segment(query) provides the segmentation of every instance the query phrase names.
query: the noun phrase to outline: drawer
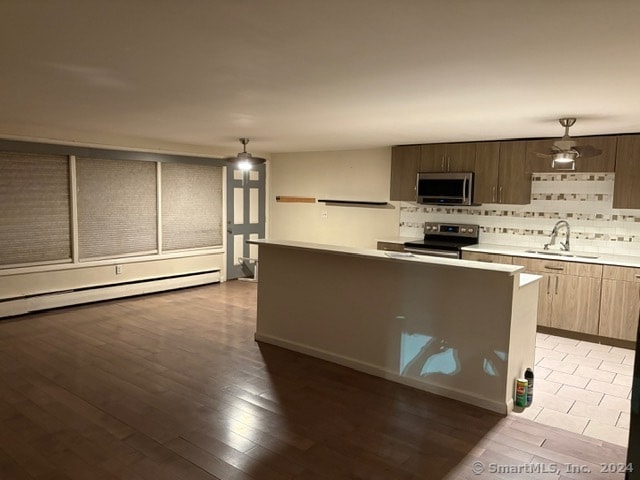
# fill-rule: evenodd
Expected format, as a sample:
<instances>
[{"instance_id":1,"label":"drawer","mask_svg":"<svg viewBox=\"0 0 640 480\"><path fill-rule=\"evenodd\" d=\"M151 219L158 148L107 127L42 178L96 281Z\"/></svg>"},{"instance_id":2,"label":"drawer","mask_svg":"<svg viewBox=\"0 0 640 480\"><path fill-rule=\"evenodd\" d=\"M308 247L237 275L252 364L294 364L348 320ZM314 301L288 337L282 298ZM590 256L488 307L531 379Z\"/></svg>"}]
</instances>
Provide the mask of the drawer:
<instances>
[{"instance_id":1,"label":"drawer","mask_svg":"<svg viewBox=\"0 0 640 480\"><path fill-rule=\"evenodd\" d=\"M608 266L604 266L603 273L603 278L608 279L624 281L636 282L640 282L640 268L626 267L612 266L606 265Z\"/></svg>"},{"instance_id":2,"label":"drawer","mask_svg":"<svg viewBox=\"0 0 640 480\"><path fill-rule=\"evenodd\" d=\"M598 264L572 262L557 260L536 259L532 258L520 257L522 258L514 258L513 264L524 266L527 271L532 272L536 272L555 273L585 277L602 278L603 266Z\"/></svg>"}]
</instances>

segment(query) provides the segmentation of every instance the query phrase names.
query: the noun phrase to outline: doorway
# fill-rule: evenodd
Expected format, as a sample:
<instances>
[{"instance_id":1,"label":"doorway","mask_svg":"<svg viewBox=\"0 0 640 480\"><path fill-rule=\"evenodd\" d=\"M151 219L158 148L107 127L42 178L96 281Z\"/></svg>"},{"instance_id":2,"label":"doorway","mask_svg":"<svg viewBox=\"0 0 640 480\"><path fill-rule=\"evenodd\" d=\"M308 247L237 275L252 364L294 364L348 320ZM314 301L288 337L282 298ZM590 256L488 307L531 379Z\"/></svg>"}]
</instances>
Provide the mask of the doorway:
<instances>
[{"instance_id":1,"label":"doorway","mask_svg":"<svg viewBox=\"0 0 640 480\"><path fill-rule=\"evenodd\" d=\"M247 244L247 240L253 240L265 237L265 188L266 164L253 166L251 170L245 171L236 168L232 165L227 167L227 245L226 274L227 280L241 278L254 277L258 250L257 246Z\"/></svg>"}]
</instances>

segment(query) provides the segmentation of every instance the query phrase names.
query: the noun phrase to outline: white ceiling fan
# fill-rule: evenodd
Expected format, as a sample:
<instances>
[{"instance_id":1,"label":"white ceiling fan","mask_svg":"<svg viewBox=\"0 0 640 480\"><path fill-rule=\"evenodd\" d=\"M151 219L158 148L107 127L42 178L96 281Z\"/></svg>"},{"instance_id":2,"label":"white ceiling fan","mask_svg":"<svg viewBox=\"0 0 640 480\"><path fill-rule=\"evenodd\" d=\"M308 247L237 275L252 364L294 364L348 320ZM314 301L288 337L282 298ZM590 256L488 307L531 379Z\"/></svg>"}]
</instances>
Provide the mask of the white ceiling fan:
<instances>
[{"instance_id":1,"label":"white ceiling fan","mask_svg":"<svg viewBox=\"0 0 640 480\"><path fill-rule=\"evenodd\" d=\"M537 157L552 158L552 168L556 169L575 170L575 159L583 157L593 157L602 154L602 150L596 148L591 145L578 145L576 140L573 140L569 135L569 128L576 123L576 118L560 118L559 123L565 128L565 132L562 138L554 142L550 149L546 152L536 152Z\"/></svg>"}]
</instances>

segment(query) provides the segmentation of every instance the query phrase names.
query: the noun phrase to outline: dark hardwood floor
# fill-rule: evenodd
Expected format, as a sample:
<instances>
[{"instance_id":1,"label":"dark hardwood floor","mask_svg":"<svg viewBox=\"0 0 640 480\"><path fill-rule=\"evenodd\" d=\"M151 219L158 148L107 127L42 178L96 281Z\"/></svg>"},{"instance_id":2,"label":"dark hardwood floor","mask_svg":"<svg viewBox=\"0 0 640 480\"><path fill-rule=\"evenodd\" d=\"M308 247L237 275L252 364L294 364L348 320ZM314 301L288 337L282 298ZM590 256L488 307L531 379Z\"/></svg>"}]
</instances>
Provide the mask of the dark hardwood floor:
<instances>
[{"instance_id":1,"label":"dark hardwood floor","mask_svg":"<svg viewBox=\"0 0 640 480\"><path fill-rule=\"evenodd\" d=\"M73 479L190 480L235 479L275 480L284 479L327 479L600 478L623 478L622 474L601 473L601 463L625 462L626 449L517 418L496 415L484 410L416 390L283 349L254 342L256 284L234 281L222 284L49 311L0 321L0 479ZM473 462L483 462L485 470L481 476L472 471ZM492 464L502 465L505 473L492 472ZM570 473L567 463L584 470Z\"/></svg>"}]
</instances>

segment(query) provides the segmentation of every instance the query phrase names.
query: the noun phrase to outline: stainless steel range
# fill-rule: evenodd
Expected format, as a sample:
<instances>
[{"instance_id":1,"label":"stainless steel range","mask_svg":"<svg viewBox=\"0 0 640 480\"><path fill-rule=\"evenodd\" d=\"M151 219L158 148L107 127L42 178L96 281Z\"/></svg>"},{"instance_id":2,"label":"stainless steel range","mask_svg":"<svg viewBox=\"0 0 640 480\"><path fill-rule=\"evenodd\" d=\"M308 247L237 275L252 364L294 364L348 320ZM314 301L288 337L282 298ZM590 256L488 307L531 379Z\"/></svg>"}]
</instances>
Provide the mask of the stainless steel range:
<instances>
[{"instance_id":1,"label":"stainless steel range","mask_svg":"<svg viewBox=\"0 0 640 480\"><path fill-rule=\"evenodd\" d=\"M425 235L423 240L404 243L404 251L420 255L434 256L450 258L461 258L461 247L477 244L479 236L479 225L470 225L443 223L436 223L426 222L424 228Z\"/></svg>"}]
</instances>

